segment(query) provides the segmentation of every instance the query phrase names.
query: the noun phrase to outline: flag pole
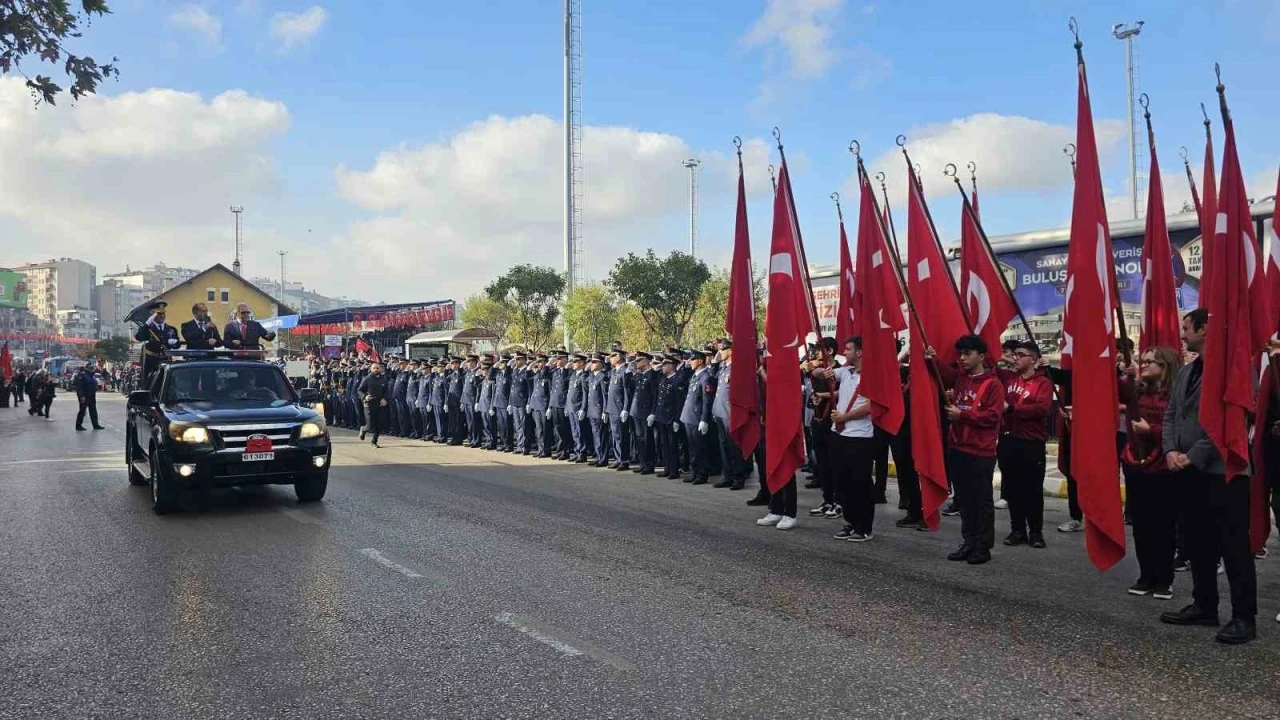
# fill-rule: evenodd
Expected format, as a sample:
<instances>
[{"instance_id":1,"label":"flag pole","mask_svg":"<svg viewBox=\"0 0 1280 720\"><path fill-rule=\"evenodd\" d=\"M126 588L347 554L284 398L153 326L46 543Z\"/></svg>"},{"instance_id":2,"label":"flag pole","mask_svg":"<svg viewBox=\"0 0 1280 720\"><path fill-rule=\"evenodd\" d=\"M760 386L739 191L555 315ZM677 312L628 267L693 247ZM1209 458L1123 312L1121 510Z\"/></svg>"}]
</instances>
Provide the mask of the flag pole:
<instances>
[{"instance_id":1,"label":"flag pole","mask_svg":"<svg viewBox=\"0 0 1280 720\"><path fill-rule=\"evenodd\" d=\"M890 205L888 200L886 183L887 175L882 171L878 171L875 176L880 184L882 191L884 216L888 221L886 237L890 239L895 250L898 242ZM884 220L881 220L881 224L884 225ZM876 217L883 217L879 215Z\"/></svg>"},{"instance_id":2,"label":"flag pole","mask_svg":"<svg viewBox=\"0 0 1280 720\"><path fill-rule=\"evenodd\" d=\"M775 167L770 163L767 168L773 190L776 195L777 189L777 181L775 175Z\"/></svg>"},{"instance_id":3,"label":"flag pole","mask_svg":"<svg viewBox=\"0 0 1280 720\"><path fill-rule=\"evenodd\" d=\"M741 137L735 135L732 140L736 149L737 161L740 176L743 176L742 145ZM754 293L754 278L748 283L750 288L753 323L755 322L755 305L756 299ZM771 178L773 169L771 164L769 167Z\"/></svg>"},{"instance_id":4,"label":"flag pole","mask_svg":"<svg viewBox=\"0 0 1280 720\"><path fill-rule=\"evenodd\" d=\"M1179 147L1179 155L1184 163L1184 167L1189 184L1193 204L1195 212L1198 218L1202 213L1202 208L1193 173L1190 167L1188 157L1188 149L1184 146Z\"/></svg>"},{"instance_id":5,"label":"flag pole","mask_svg":"<svg viewBox=\"0 0 1280 720\"><path fill-rule=\"evenodd\" d=\"M796 245L802 278L808 301L806 304L810 314L810 319L813 326L815 335L820 346L823 337L812 289L806 255L797 217L795 216L794 196L790 195L787 205L790 212L789 220L794 231ZM776 141L783 167L785 167L785 154L781 140L780 129L775 126L772 133ZM789 181L786 190L790 191Z\"/></svg>"},{"instance_id":6,"label":"flag pole","mask_svg":"<svg viewBox=\"0 0 1280 720\"><path fill-rule=\"evenodd\" d=\"M921 206L928 221L939 255L945 262L947 255L942 245L930 210L924 200L922 182L916 169L917 188L920 194ZM960 307L968 331L971 335L973 331L973 324L966 305L963 301L954 275L948 266L946 273L957 302ZM913 165L906 147L906 135L898 135L896 140L903 153L909 167ZM973 163L970 163L971 170L975 167ZM976 193L976 178L974 188Z\"/></svg>"},{"instance_id":7,"label":"flag pole","mask_svg":"<svg viewBox=\"0 0 1280 720\"><path fill-rule=\"evenodd\" d=\"M971 185L973 197L977 197L976 170L976 163L970 160L967 164L967 168L970 172Z\"/></svg>"},{"instance_id":8,"label":"flag pole","mask_svg":"<svg viewBox=\"0 0 1280 720\"><path fill-rule=\"evenodd\" d=\"M896 241L892 245L886 241L891 256L890 261L893 266L896 277L901 287L914 326L913 333L917 333L921 345L926 349L932 347L925 332L918 313L902 272L901 261L896 248ZM946 388L936 362L926 362L940 391ZM860 182L869 182L865 168L859 153L850 146L855 155ZM871 196L874 214L879 218L880 212L872 192Z\"/></svg>"},{"instance_id":9,"label":"flag pole","mask_svg":"<svg viewBox=\"0 0 1280 720\"><path fill-rule=\"evenodd\" d=\"M1074 179L1076 172L1077 163L1076 160L1076 147L1074 143L1067 143L1064 147L1063 152L1069 157L1069 161L1071 165L1073 176Z\"/></svg>"}]
</instances>

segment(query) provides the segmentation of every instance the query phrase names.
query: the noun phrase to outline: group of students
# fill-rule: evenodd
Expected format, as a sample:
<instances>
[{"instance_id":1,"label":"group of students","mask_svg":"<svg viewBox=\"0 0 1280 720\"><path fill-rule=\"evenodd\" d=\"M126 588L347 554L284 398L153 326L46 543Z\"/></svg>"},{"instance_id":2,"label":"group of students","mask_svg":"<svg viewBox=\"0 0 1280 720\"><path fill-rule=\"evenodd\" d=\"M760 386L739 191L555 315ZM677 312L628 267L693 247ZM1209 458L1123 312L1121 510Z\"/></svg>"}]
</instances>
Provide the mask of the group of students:
<instances>
[{"instance_id":1,"label":"group of students","mask_svg":"<svg viewBox=\"0 0 1280 720\"><path fill-rule=\"evenodd\" d=\"M727 430L729 418L728 397L733 351L731 340L721 340L702 349L628 352L617 346L608 354L572 354L562 350L541 354L518 352L500 356L448 357L422 361L390 358L387 363L336 361L318 369L319 383L334 410L333 420L339 427L358 428L376 445L383 431L395 436L562 460L648 475L659 472L672 479L687 473L690 484L707 484L714 475L722 477L716 487L742 490L754 467L740 452Z\"/></svg>"}]
</instances>

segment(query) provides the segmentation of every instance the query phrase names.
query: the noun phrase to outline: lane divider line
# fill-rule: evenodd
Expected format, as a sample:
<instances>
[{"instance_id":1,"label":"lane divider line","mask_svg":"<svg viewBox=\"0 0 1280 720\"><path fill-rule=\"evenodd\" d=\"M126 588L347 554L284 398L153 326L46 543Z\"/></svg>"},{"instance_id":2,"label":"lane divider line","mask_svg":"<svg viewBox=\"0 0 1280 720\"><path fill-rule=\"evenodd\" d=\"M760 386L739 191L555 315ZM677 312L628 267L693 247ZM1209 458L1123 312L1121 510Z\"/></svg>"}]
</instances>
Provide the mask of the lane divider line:
<instances>
[{"instance_id":1,"label":"lane divider line","mask_svg":"<svg viewBox=\"0 0 1280 720\"><path fill-rule=\"evenodd\" d=\"M586 656L623 671L633 672L637 670L636 666L623 658L588 643L561 630L528 618L508 612L501 612L493 618L498 623L515 630L553 649L566 657L577 657Z\"/></svg>"},{"instance_id":2,"label":"lane divider line","mask_svg":"<svg viewBox=\"0 0 1280 720\"><path fill-rule=\"evenodd\" d=\"M424 576L407 567L393 561L385 556L379 551L373 548L365 548L358 551L380 565L384 567L395 571L409 578L419 579L425 577Z\"/></svg>"}]
</instances>

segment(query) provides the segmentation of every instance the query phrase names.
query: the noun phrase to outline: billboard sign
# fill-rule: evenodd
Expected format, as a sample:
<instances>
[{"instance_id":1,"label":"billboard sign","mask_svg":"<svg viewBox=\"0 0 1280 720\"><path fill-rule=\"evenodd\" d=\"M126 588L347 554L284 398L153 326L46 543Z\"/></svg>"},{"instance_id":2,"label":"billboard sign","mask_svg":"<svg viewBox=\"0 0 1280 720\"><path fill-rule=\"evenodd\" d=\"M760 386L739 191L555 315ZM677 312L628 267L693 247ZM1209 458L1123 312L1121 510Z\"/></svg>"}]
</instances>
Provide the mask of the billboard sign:
<instances>
[{"instance_id":1,"label":"billboard sign","mask_svg":"<svg viewBox=\"0 0 1280 720\"><path fill-rule=\"evenodd\" d=\"M26 275L12 270L0 268L0 307L27 308L28 289Z\"/></svg>"}]
</instances>

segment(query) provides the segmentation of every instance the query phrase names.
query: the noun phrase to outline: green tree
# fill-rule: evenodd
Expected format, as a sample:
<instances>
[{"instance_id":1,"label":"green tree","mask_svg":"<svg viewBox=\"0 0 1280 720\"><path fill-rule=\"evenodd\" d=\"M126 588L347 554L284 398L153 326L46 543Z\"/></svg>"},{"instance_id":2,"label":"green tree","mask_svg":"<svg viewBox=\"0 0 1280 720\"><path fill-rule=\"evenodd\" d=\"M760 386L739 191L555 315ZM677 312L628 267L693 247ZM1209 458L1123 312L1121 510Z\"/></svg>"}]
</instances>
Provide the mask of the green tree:
<instances>
[{"instance_id":1,"label":"green tree","mask_svg":"<svg viewBox=\"0 0 1280 720\"><path fill-rule=\"evenodd\" d=\"M510 329L518 333L520 340L532 350L543 350L551 338L560 312L559 302L565 288L565 278L561 273L549 267L522 264L512 268L485 288L485 293L490 299L507 307L511 313Z\"/></svg>"},{"instance_id":2,"label":"green tree","mask_svg":"<svg viewBox=\"0 0 1280 720\"><path fill-rule=\"evenodd\" d=\"M508 330L511 323L511 314L509 306L494 300L486 294L476 294L467 298L460 313L463 328L482 327L490 331L498 337L496 343L500 348L508 335Z\"/></svg>"},{"instance_id":3,"label":"green tree","mask_svg":"<svg viewBox=\"0 0 1280 720\"><path fill-rule=\"evenodd\" d=\"M131 347L131 341L127 338L120 335L98 341L93 347L93 355L101 360L113 362L124 362L129 358Z\"/></svg>"},{"instance_id":4,"label":"green tree","mask_svg":"<svg viewBox=\"0 0 1280 720\"><path fill-rule=\"evenodd\" d=\"M99 64L93 57L76 55L67 50L64 44L70 38L81 38L85 27L90 25L94 17L111 14L105 0L0 0L0 76L16 71L26 79L26 84L37 101L54 105L56 96L64 90L47 75L30 75L23 64L26 59L57 65L61 63L63 71L71 81L70 92L73 100L95 93L99 84L108 77L118 77L115 56L109 64Z\"/></svg>"},{"instance_id":5,"label":"green tree","mask_svg":"<svg viewBox=\"0 0 1280 720\"><path fill-rule=\"evenodd\" d=\"M619 333L617 339L627 348L643 349L647 350L658 349L661 345L661 341L655 342L655 336L646 323L638 306L630 302L624 302L619 305L618 316Z\"/></svg>"},{"instance_id":6,"label":"green tree","mask_svg":"<svg viewBox=\"0 0 1280 720\"><path fill-rule=\"evenodd\" d=\"M618 316L619 304L615 295L605 285L596 283L578 286L568 294L564 304L564 323L575 343L583 349L601 350L614 340L619 340L620 329Z\"/></svg>"},{"instance_id":7,"label":"green tree","mask_svg":"<svg viewBox=\"0 0 1280 720\"><path fill-rule=\"evenodd\" d=\"M728 306L730 273L728 269L717 268L702 288L694 315L687 332L689 344L705 343L727 335L724 329ZM752 276L756 309L757 335L763 332L765 312L765 278L762 272L753 272Z\"/></svg>"},{"instance_id":8,"label":"green tree","mask_svg":"<svg viewBox=\"0 0 1280 720\"><path fill-rule=\"evenodd\" d=\"M620 297L635 303L652 335L661 340L681 344L686 328L694 315L702 288L710 277L710 272L705 263L688 254L677 251L660 260L651 248L644 256L631 253L619 260L610 274L609 284Z\"/></svg>"}]
</instances>

